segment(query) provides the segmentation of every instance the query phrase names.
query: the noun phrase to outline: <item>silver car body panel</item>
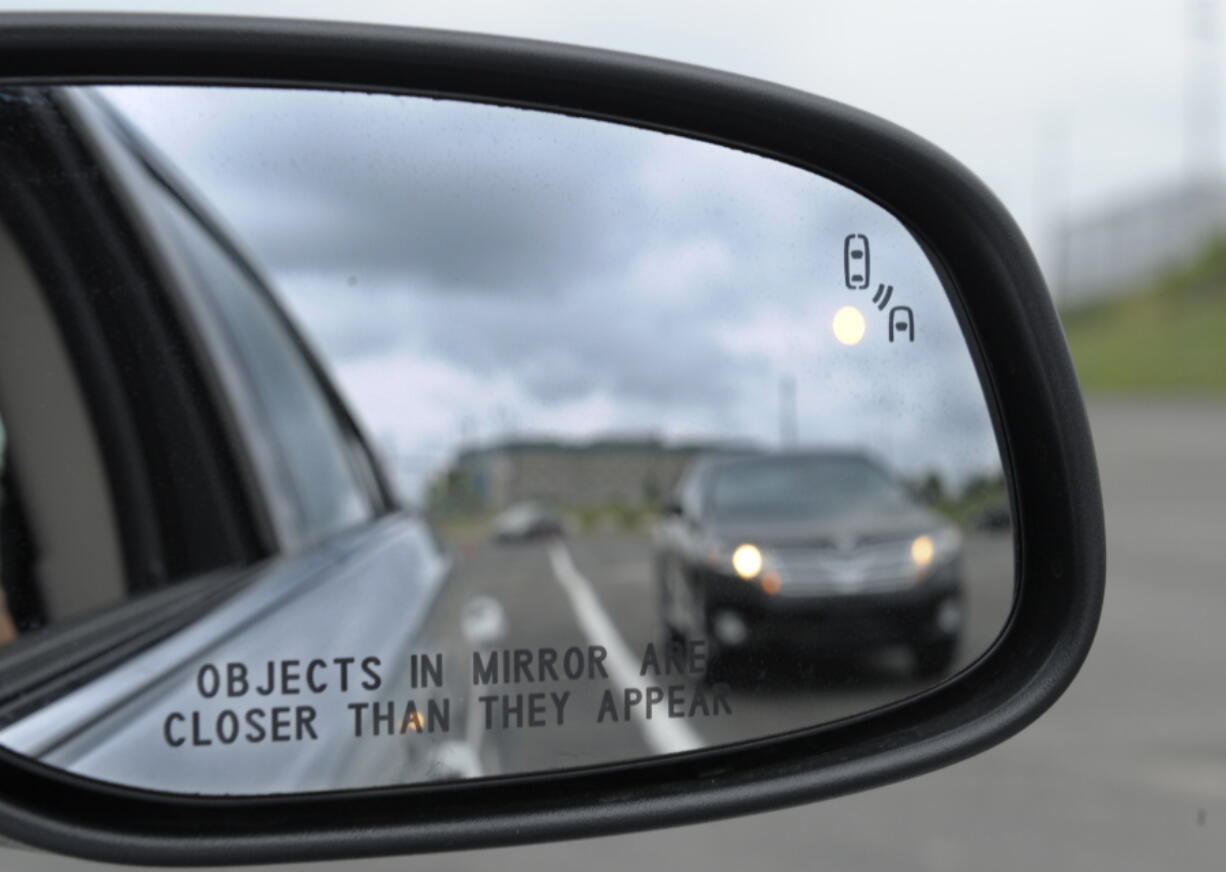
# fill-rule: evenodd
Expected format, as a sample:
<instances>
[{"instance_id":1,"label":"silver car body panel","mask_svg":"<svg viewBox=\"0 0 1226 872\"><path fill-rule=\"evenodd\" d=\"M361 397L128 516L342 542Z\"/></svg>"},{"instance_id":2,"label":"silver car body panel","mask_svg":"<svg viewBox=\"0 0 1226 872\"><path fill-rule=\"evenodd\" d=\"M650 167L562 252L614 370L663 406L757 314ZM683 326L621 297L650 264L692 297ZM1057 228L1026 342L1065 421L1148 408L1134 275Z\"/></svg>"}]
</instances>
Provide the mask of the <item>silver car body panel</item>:
<instances>
[{"instance_id":1,"label":"silver car body panel","mask_svg":"<svg viewBox=\"0 0 1226 872\"><path fill-rule=\"evenodd\" d=\"M369 770L396 763L394 744L351 739L346 704L363 696L341 692L335 680L325 693L228 696L223 692L205 699L196 685L202 664L244 663L256 672L267 661L378 657L386 670L405 661L449 568L422 522L402 513L339 538L322 547L257 569L258 577L203 618L155 644L117 668L0 731L0 746L85 777L170 792L217 794L260 794L333 789L370 784ZM170 746L163 734L170 712L200 712L203 723L212 723L222 710L310 705L318 711L317 740Z\"/></svg>"}]
</instances>

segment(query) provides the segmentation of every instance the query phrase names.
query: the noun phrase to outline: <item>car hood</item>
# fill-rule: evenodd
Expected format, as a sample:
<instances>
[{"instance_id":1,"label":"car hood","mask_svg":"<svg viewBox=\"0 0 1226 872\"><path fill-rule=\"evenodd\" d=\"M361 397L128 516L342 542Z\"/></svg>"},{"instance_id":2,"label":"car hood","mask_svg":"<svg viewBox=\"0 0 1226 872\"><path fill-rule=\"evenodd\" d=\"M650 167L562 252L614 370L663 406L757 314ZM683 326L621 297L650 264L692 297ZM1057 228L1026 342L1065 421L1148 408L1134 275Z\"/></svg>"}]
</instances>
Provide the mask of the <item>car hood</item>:
<instances>
[{"instance_id":1,"label":"car hood","mask_svg":"<svg viewBox=\"0 0 1226 872\"><path fill-rule=\"evenodd\" d=\"M906 539L933 532L951 523L932 511L920 506L901 506L893 509L854 513L822 518L745 518L710 519L708 526L710 533L722 540L751 542L760 546L834 548L844 550L863 545Z\"/></svg>"}]
</instances>

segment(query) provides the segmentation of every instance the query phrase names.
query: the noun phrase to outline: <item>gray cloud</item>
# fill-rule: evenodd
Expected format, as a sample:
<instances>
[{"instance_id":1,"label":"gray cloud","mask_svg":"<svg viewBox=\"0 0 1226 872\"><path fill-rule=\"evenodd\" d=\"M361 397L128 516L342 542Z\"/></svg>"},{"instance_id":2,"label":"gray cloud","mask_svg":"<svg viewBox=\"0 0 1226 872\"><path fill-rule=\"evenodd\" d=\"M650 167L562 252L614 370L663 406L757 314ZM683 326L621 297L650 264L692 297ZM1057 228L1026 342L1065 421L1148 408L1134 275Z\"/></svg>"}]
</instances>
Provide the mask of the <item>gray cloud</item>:
<instances>
[{"instance_id":1,"label":"gray cloud","mask_svg":"<svg viewBox=\"0 0 1226 872\"><path fill-rule=\"evenodd\" d=\"M172 158L227 208L227 215L273 271L340 271L363 284L385 286L388 276L424 288L487 293L553 294L574 274L607 267L629 243L601 232L619 226L609 215L633 206L618 186L636 156L633 136L591 137L580 153L574 152L573 119L459 103L372 95L259 90L112 89L111 96L152 132ZM158 120L176 108L190 119L171 127Z\"/></svg>"},{"instance_id":2,"label":"gray cloud","mask_svg":"<svg viewBox=\"0 0 1226 872\"><path fill-rule=\"evenodd\" d=\"M381 95L248 89L114 89L107 91L226 212L226 216L273 272L338 272L364 286L386 288L395 280L418 290L548 296L560 293L578 277L615 270L661 234L734 238L737 250L761 253L779 239L770 226L753 226L744 215L787 221L821 216L821 201L782 203L771 176L794 171L727 150L604 123L509 108ZM774 259L773 277L803 265L794 252ZM747 159L757 163L762 180L744 172ZM759 186L765 182L774 202L763 204Z\"/></svg>"},{"instance_id":3,"label":"gray cloud","mask_svg":"<svg viewBox=\"0 0 1226 872\"><path fill-rule=\"evenodd\" d=\"M897 463L955 469L993 463L992 433L971 364L945 296L922 253L902 228L879 208L827 181L764 159L693 141L580 119L472 104L366 95L277 91L114 88L108 92L182 170L272 275L293 311L316 339L363 413L413 452L438 452L464 422L502 408L526 431L646 430L775 441L780 378L796 379L802 436L807 439L871 445ZM889 345L884 314L843 286L841 239L854 230L874 238L874 277L896 285L897 302L914 306L923 343ZM828 325L837 305L857 303L868 316L869 332L854 352L834 343Z\"/></svg>"}]
</instances>

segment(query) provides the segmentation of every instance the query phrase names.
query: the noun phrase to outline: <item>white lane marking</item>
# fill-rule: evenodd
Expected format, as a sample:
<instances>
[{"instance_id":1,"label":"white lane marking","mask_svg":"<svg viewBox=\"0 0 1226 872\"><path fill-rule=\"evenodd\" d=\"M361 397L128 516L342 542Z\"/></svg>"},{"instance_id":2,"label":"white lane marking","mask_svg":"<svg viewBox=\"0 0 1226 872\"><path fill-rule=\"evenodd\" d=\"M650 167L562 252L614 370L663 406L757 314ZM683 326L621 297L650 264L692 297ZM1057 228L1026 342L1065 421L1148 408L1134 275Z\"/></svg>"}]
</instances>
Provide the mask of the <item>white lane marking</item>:
<instances>
[{"instance_id":1,"label":"white lane marking","mask_svg":"<svg viewBox=\"0 0 1226 872\"><path fill-rule=\"evenodd\" d=\"M579 572L566 545L558 540L548 545L548 554L555 577L569 600L580 625L590 641L603 646L607 652L605 663L611 681L620 689L641 685L642 679L639 674L639 663L617 630L612 620L600 603L589 581ZM656 754L669 754L705 748L705 743L686 721L668 718L638 718L637 722L650 749Z\"/></svg>"}]
</instances>

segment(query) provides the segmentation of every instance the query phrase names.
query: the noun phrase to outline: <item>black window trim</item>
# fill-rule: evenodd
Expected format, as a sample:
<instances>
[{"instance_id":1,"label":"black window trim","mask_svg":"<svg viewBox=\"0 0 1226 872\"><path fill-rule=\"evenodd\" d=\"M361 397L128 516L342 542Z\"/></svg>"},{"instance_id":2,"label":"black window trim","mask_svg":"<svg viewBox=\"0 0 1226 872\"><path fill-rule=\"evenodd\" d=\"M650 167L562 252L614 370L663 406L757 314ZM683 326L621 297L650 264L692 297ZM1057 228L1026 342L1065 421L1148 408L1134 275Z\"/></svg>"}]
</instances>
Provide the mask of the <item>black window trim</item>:
<instances>
[{"instance_id":1,"label":"black window trim","mask_svg":"<svg viewBox=\"0 0 1226 872\"><path fill-rule=\"evenodd\" d=\"M104 674L142 650L193 623L249 583L255 577L247 567L236 567L207 573L116 604L96 612L50 626L31 634L22 636L0 650L0 730Z\"/></svg>"},{"instance_id":2,"label":"black window trim","mask_svg":"<svg viewBox=\"0 0 1226 872\"><path fill-rule=\"evenodd\" d=\"M62 331L96 431L110 484L129 586L132 591L155 589L172 580L173 564L193 565L191 540L207 543L208 558L227 563L248 562L261 554L258 531L252 529L247 500L237 491L228 445L219 439L216 410L203 389L195 359L165 304L163 280L119 187L115 185L93 141L54 88L10 89L9 111L24 111L41 136L29 159L68 180L51 195L15 167L3 168L6 195L0 208L10 232L22 247ZM178 478L183 454L192 457L191 485ZM138 349L128 339L134 331L157 338Z\"/></svg>"},{"instance_id":3,"label":"black window trim","mask_svg":"<svg viewBox=\"0 0 1226 872\"><path fill-rule=\"evenodd\" d=\"M273 286L251 256L206 204L207 198L195 190L160 150L101 97L92 97L92 101L106 117L111 132L140 164L156 184L178 203L247 278L269 306L310 372L340 430L347 448L357 447L364 463L359 468L354 457L347 454L346 463L372 509L372 520L398 508L397 499L367 435L357 421L322 362L323 358L310 342L273 291Z\"/></svg>"},{"instance_id":4,"label":"black window trim","mask_svg":"<svg viewBox=\"0 0 1226 872\"><path fill-rule=\"evenodd\" d=\"M244 570L269 552L254 526L215 416L174 320L161 303L162 277L87 127L64 100L61 88L5 88L1 94L9 121L37 134L30 148L0 164L0 219L24 252L63 335L101 453L119 539L126 598L91 613L37 627L0 650L0 724L7 723L86 682L199 615L238 588ZM185 450L199 461L203 494L179 487L188 502L168 500L170 490L184 483L166 474L167 458L150 449L167 432L132 410L153 407L181 419ZM201 534L217 565L174 573L175 524L206 529L201 507L211 507L213 535ZM145 378L126 353L125 330L139 324L160 340L146 344L156 363L144 358L147 368L162 368L162 377ZM40 173L61 178L53 190L36 187ZM102 262L102 279L89 275Z\"/></svg>"}]
</instances>

